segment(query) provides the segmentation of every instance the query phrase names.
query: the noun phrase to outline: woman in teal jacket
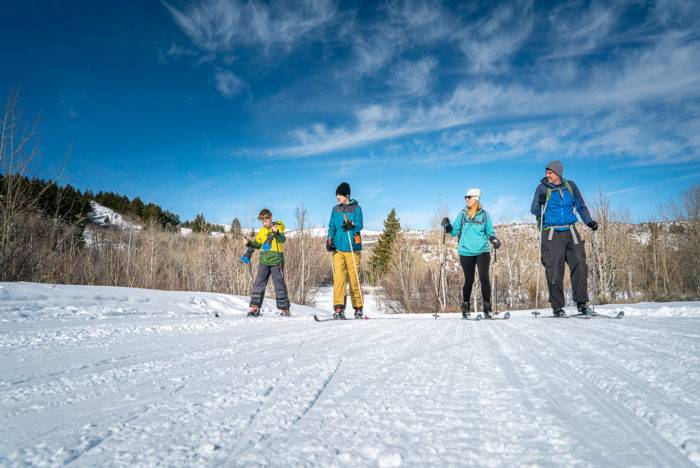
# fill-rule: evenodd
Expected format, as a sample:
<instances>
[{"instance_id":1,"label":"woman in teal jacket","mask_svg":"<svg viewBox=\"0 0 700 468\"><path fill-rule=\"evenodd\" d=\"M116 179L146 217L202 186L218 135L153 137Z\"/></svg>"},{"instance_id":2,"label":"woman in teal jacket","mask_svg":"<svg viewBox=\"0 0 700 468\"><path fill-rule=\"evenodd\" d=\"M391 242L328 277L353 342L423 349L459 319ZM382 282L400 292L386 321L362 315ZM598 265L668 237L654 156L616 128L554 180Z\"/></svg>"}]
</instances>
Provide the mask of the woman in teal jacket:
<instances>
[{"instance_id":1,"label":"woman in teal jacket","mask_svg":"<svg viewBox=\"0 0 700 468\"><path fill-rule=\"evenodd\" d=\"M481 190L477 188L470 188L467 192L465 198L466 205L455 218L454 223L450 223L449 217L444 218L441 223L447 233L458 238L458 251L460 258L460 263L464 273L463 298L461 309L463 318L468 318L470 311L470 298L473 285L476 267L478 267L483 303L483 311L486 318L490 318L492 310L491 303L491 288L489 275L490 257L490 242L496 250L502 245L496 237L491 217L480 205Z\"/></svg>"}]
</instances>

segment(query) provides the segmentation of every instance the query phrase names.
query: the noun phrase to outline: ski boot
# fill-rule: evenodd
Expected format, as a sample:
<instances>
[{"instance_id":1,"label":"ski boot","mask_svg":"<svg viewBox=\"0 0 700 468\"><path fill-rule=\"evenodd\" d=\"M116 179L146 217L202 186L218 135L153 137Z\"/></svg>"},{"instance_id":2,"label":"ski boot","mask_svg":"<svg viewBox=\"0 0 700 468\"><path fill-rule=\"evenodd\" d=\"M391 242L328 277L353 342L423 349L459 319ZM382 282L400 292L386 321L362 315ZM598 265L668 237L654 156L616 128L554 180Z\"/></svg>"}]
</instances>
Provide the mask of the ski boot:
<instances>
[{"instance_id":1,"label":"ski boot","mask_svg":"<svg viewBox=\"0 0 700 468\"><path fill-rule=\"evenodd\" d=\"M579 302L578 304L577 302L577 307L578 313L582 316L592 316L594 315L592 309L588 306L586 302Z\"/></svg>"},{"instance_id":2,"label":"ski boot","mask_svg":"<svg viewBox=\"0 0 700 468\"><path fill-rule=\"evenodd\" d=\"M280 309L280 315L284 317L289 317L290 315L290 310L287 308L282 308L284 309Z\"/></svg>"},{"instance_id":3,"label":"ski boot","mask_svg":"<svg viewBox=\"0 0 700 468\"><path fill-rule=\"evenodd\" d=\"M468 302L463 302L460 306L460 310L462 314L462 318L465 319L469 319L470 317L470 303Z\"/></svg>"},{"instance_id":4,"label":"ski boot","mask_svg":"<svg viewBox=\"0 0 700 468\"><path fill-rule=\"evenodd\" d=\"M336 305L334 308L333 319L336 320L345 320L346 318L344 313L344 309L342 306Z\"/></svg>"},{"instance_id":5,"label":"ski boot","mask_svg":"<svg viewBox=\"0 0 700 468\"><path fill-rule=\"evenodd\" d=\"M483 302L483 314L485 319L491 319L493 318L492 311L491 303L487 302Z\"/></svg>"},{"instance_id":6,"label":"ski boot","mask_svg":"<svg viewBox=\"0 0 700 468\"><path fill-rule=\"evenodd\" d=\"M563 318L567 317L567 315L563 308L559 308L557 309L553 309L553 316L559 318Z\"/></svg>"},{"instance_id":7,"label":"ski boot","mask_svg":"<svg viewBox=\"0 0 700 468\"><path fill-rule=\"evenodd\" d=\"M247 316L255 317L259 317L260 315L260 306L254 304L249 307L249 312L248 310Z\"/></svg>"},{"instance_id":8,"label":"ski boot","mask_svg":"<svg viewBox=\"0 0 700 468\"><path fill-rule=\"evenodd\" d=\"M355 308L354 313L354 318L357 319L363 319L364 317L362 308Z\"/></svg>"}]
</instances>

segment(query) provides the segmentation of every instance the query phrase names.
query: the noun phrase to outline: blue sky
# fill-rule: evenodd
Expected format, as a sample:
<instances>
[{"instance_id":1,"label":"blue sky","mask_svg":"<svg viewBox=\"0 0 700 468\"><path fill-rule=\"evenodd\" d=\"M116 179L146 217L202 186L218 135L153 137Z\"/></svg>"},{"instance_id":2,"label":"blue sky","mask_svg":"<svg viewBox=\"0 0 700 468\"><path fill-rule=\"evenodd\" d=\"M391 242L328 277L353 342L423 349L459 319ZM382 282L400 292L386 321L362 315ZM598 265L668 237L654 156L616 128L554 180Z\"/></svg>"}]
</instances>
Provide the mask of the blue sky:
<instances>
[{"instance_id":1,"label":"blue sky","mask_svg":"<svg viewBox=\"0 0 700 468\"><path fill-rule=\"evenodd\" d=\"M305 203L314 224L326 223L338 182L348 181L364 211L367 226L376 230L393 206L405 227L426 228L440 204L455 215L469 186L483 189L483 203L496 219L525 217L535 188L548 160L562 159L566 176L576 181L589 201L600 189L637 221L658 217L659 206L676 199L681 191L700 182L700 9L695 1L555 2L423 2L401 1L354 3L322 0L264 2L231 0L88 2L29 1L0 3L1 62L0 94L19 87L26 117L41 113L42 157L36 172L49 177L56 176L82 189L111 190L155 202L187 219L202 211L209 220L227 223L236 215L247 225L263 205L291 224L295 207Z\"/></svg>"}]
</instances>

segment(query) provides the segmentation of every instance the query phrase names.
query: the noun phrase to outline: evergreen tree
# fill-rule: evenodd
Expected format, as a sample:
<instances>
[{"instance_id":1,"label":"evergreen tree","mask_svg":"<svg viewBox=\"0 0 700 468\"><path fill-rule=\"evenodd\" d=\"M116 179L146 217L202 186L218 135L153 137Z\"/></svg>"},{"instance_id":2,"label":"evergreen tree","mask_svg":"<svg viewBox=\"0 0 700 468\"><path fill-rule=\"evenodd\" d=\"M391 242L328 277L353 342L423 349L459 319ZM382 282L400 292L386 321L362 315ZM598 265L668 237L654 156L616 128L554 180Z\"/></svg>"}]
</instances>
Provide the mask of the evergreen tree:
<instances>
[{"instance_id":1,"label":"evergreen tree","mask_svg":"<svg viewBox=\"0 0 700 468\"><path fill-rule=\"evenodd\" d=\"M209 232L209 225L206 221L203 214L199 213L201 214L197 214L193 222L191 222L191 228L193 232Z\"/></svg>"},{"instance_id":2,"label":"evergreen tree","mask_svg":"<svg viewBox=\"0 0 700 468\"><path fill-rule=\"evenodd\" d=\"M399 220L396 216L395 209L392 208L384 222L384 229L373 249L368 264L368 273L371 282L375 284L379 283L388 270L397 239L401 229Z\"/></svg>"},{"instance_id":3,"label":"evergreen tree","mask_svg":"<svg viewBox=\"0 0 700 468\"><path fill-rule=\"evenodd\" d=\"M230 233L235 236L238 237L242 236L241 224L239 219L235 217L232 221L231 226Z\"/></svg>"}]
</instances>

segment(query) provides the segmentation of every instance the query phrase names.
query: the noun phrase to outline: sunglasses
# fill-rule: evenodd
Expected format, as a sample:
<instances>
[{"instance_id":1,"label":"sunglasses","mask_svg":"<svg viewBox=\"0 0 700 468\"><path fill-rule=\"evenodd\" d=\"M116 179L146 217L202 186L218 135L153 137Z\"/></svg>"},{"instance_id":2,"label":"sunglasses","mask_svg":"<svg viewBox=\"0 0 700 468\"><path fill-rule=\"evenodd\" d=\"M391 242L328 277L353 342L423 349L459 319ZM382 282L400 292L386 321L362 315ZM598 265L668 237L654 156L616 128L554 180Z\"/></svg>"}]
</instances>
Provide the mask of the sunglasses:
<instances>
[{"instance_id":1,"label":"sunglasses","mask_svg":"<svg viewBox=\"0 0 700 468\"><path fill-rule=\"evenodd\" d=\"M475 198L472 196L466 196L463 198L468 199Z\"/></svg>"}]
</instances>

